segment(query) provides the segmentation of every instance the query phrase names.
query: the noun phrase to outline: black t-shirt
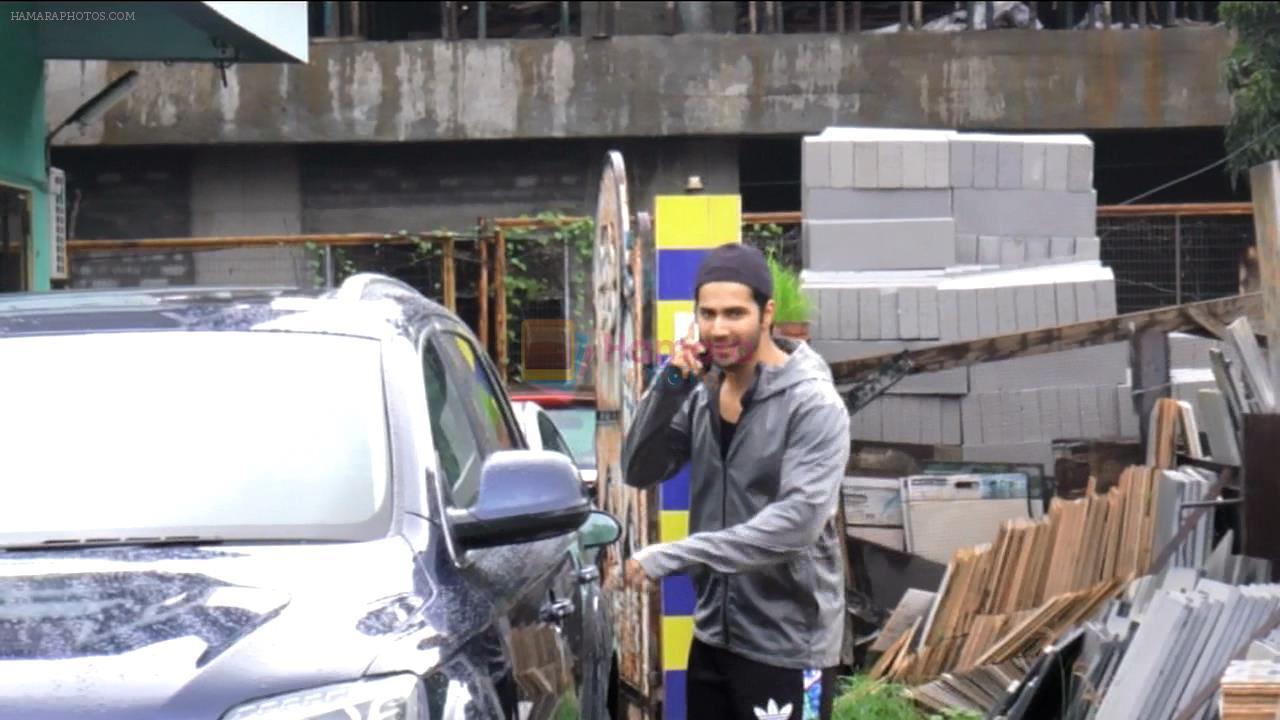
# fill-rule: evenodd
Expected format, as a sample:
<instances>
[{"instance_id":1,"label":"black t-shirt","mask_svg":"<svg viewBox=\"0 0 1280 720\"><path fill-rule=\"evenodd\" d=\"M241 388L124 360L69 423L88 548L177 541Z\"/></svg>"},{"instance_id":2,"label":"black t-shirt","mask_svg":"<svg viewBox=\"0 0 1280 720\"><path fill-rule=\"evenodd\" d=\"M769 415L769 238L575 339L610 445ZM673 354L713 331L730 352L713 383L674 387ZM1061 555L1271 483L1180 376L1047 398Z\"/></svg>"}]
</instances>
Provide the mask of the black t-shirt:
<instances>
[{"instance_id":1,"label":"black t-shirt","mask_svg":"<svg viewBox=\"0 0 1280 720\"><path fill-rule=\"evenodd\" d=\"M727 459L727 456L731 442L739 424L730 422L721 417L721 431L720 436L722 455L722 459Z\"/></svg>"}]
</instances>

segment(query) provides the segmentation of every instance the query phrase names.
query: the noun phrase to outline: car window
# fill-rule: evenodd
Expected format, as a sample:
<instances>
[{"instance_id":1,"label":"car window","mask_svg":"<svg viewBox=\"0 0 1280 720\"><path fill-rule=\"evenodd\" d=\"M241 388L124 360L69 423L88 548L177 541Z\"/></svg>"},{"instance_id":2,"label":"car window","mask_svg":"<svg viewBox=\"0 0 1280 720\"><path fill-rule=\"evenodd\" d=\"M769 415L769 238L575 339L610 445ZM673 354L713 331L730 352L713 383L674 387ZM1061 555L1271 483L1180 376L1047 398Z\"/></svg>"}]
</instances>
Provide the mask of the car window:
<instances>
[{"instance_id":1,"label":"car window","mask_svg":"<svg viewBox=\"0 0 1280 720\"><path fill-rule=\"evenodd\" d=\"M433 440L441 473L455 505L466 507L474 501L478 489L480 469L483 461L482 452L477 440L477 433L468 414L465 390L451 383L451 373L446 369L450 358L435 342L428 341L423 347L423 367Z\"/></svg>"},{"instance_id":2,"label":"car window","mask_svg":"<svg viewBox=\"0 0 1280 720\"><path fill-rule=\"evenodd\" d=\"M480 424L479 433L485 455L500 450L517 449L520 445L512 420L505 406L506 401L481 354L466 337L450 333L442 337L442 345L451 361L450 367L456 368L455 384L469 399L473 411Z\"/></svg>"},{"instance_id":3,"label":"car window","mask_svg":"<svg viewBox=\"0 0 1280 720\"><path fill-rule=\"evenodd\" d=\"M555 425L545 413L539 412L536 416L543 449L561 453L573 460L573 453L569 448Z\"/></svg>"},{"instance_id":4,"label":"car window","mask_svg":"<svg viewBox=\"0 0 1280 720\"><path fill-rule=\"evenodd\" d=\"M579 467L583 469L594 469L596 465L595 450L595 412L593 408L572 407L570 408L551 408L546 411L569 445Z\"/></svg>"}]
</instances>

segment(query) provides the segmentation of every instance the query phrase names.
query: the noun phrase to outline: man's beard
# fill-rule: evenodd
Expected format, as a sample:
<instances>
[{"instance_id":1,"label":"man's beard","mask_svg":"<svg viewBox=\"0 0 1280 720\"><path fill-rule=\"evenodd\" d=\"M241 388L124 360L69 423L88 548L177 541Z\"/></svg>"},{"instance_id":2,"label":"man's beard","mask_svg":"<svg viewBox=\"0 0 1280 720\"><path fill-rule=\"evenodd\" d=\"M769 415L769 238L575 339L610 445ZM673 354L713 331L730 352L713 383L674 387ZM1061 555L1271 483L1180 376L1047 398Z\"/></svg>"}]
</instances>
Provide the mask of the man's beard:
<instances>
[{"instance_id":1,"label":"man's beard","mask_svg":"<svg viewBox=\"0 0 1280 720\"><path fill-rule=\"evenodd\" d=\"M731 370L741 366L753 360L757 352L763 329L758 327L755 332L743 338L741 342L737 343L733 346L734 354L733 360L728 362L719 360L712 357L713 364L725 370Z\"/></svg>"}]
</instances>

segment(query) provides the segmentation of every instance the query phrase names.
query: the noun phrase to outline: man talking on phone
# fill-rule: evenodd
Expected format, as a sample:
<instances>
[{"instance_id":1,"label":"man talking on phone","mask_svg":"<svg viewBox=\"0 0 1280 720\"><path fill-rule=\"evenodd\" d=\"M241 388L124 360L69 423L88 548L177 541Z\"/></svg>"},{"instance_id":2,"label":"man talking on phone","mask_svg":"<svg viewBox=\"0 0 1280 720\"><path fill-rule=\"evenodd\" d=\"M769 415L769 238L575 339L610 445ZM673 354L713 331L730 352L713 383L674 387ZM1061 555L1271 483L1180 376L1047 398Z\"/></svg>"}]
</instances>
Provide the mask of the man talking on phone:
<instances>
[{"instance_id":1,"label":"man talking on phone","mask_svg":"<svg viewBox=\"0 0 1280 720\"><path fill-rule=\"evenodd\" d=\"M632 583L687 571L696 589L695 630L687 668L687 715L698 720L804 720L829 717L834 675L842 644L845 610L841 533L835 519L840 486L850 451L849 415L824 360L805 343L770 337L774 312L771 275L763 254L748 245L726 244L709 252L694 279L696 322L657 375L639 404L623 448L624 477L629 486L649 487L673 477L687 462L690 488L689 537L644 548L626 562L625 575Z\"/></svg>"}]
</instances>

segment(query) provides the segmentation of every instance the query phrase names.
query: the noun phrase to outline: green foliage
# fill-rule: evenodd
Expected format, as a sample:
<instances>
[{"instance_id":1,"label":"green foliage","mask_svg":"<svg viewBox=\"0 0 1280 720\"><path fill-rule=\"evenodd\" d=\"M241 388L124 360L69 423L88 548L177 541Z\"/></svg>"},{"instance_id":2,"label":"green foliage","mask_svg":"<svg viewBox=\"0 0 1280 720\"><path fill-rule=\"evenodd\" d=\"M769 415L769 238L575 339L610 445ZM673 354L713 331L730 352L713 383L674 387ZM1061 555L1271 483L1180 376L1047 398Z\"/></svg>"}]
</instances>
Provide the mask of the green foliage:
<instances>
[{"instance_id":1,"label":"green foliage","mask_svg":"<svg viewBox=\"0 0 1280 720\"><path fill-rule=\"evenodd\" d=\"M833 702L832 720L982 720L982 714L965 710L947 710L940 714L924 714L915 706L906 687L901 685L869 679L861 674L843 679L837 696Z\"/></svg>"},{"instance_id":2,"label":"green foliage","mask_svg":"<svg viewBox=\"0 0 1280 720\"><path fill-rule=\"evenodd\" d=\"M1221 20L1235 33L1236 43L1225 64L1225 81L1232 103L1232 115L1226 130L1226 145L1229 155L1227 169L1234 181L1252 166L1280 157L1280 133L1274 132L1280 124L1280 4L1272 3L1228 1L1220 3L1218 9Z\"/></svg>"},{"instance_id":3,"label":"green foliage","mask_svg":"<svg viewBox=\"0 0 1280 720\"><path fill-rule=\"evenodd\" d=\"M773 281L773 298L775 305L774 323L799 322L809 322L810 308L807 296L803 292L798 274L782 265L777 259L777 253L771 250L766 255Z\"/></svg>"}]
</instances>

